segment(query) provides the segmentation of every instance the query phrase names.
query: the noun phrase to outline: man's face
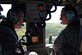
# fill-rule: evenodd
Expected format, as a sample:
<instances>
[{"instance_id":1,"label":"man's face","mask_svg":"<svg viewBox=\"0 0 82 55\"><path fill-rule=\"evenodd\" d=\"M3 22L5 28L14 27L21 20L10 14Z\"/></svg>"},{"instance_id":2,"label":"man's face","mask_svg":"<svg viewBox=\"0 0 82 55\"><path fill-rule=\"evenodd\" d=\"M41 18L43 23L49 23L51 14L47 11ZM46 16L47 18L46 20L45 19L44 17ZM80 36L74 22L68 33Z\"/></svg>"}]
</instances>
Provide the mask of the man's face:
<instances>
[{"instance_id":1,"label":"man's face","mask_svg":"<svg viewBox=\"0 0 82 55\"><path fill-rule=\"evenodd\" d=\"M17 13L18 22L15 24L15 28L19 28L17 29L21 28L22 25L24 21L24 16L23 12L18 12L20 13Z\"/></svg>"},{"instance_id":2,"label":"man's face","mask_svg":"<svg viewBox=\"0 0 82 55\"><path fill-rule=\"evenodd\" d=\"M61 23L62 24L64 25L69 23L69 22L66 16L62 11L60 16L62 17L60 17Z\"/></svg>"}]
</instances>

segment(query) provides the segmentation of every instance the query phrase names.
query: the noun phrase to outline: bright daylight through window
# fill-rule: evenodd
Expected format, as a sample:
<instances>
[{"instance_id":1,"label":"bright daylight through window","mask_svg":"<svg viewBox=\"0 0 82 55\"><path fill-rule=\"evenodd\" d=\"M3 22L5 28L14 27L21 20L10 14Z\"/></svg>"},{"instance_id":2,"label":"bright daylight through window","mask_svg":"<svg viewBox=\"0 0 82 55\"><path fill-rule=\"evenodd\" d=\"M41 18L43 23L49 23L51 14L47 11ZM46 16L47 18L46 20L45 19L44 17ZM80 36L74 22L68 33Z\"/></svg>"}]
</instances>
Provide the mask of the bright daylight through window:
<instances>
[{"instance_id":1,"label":"bright daylight through window","mask_svg":"<svg viewBox=\"0 0 82 55\"><path fill-rule=\"evenodd\" d=\"M60 22L62 21L60 21L60 17L61 9L64 7L62 6L57 6L57 10L53 13L51 14L52 16L50 20L48 21L46 21L46 28L44 29L46 29L45 33L46 31L45 35L46 33L45 37L46 35L46 44L53 44L55 40L58 36L60 32L64 29L66 25L62 25ZM55 9L53 8L53 6L51 10Z\"/></svg>"}]
</instances>

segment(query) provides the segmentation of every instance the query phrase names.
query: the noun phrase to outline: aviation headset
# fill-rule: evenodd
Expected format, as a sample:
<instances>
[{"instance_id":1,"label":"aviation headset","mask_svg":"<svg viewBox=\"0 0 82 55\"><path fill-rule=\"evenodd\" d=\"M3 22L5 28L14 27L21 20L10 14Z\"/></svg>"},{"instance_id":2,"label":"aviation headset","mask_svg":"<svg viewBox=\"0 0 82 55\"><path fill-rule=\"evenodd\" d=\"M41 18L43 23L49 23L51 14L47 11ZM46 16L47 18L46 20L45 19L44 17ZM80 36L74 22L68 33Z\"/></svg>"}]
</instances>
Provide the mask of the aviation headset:
<instances>
[{"instance_id":1,"label":"aviation headset","mask_svg":"<svg viewBox=\"0 0 82 55\"><path fill-rule=\"evenodd\" d=\"M69 6L65 6L62 10L63 14L67 17L67 19L69 22L73 20L73 18L74 20L76 16L77 18L77 11L75 7Z\"/></svg>"},{"instance_id":2,"label":"aviation headset","mask_svg":"<svg viewBox=\"0 0 82 55\"><path fill-rule=\"evenodd\" d=\"M21 9L16 8L12 8L8 11L7 16L7 22L15 24L19 21L19 19L16 14L16 12L17 12Z\"/></svg>"}]
</instances>

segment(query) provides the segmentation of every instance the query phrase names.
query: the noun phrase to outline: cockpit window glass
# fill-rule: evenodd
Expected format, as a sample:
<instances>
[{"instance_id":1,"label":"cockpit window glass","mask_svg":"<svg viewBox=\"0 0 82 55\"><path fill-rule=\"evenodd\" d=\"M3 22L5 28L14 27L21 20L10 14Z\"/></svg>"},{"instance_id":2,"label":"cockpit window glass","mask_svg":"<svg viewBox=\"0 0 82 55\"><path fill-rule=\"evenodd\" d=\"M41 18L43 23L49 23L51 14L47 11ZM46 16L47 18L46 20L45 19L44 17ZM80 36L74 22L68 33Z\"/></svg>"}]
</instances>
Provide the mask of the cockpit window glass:
<instances>
[{"instance_id":1,"label":"cockpit window glass","mask_svg":"<svg viewBox=\"0 0 82 55\"><path fill-rule=\"evenodd\" d=\"M60 19L61 9L65 6L57 6L57 10L53 13L51 13L52 16L50 20L48 21L46 21L46 29L45 27L46 31L45 35L46 37L46 44L53 44L56 39L61 31L66 27L66 25L62 25ZM52 6L52 11L54 9Z\"/></svg>"},{"instance_id":2,"label":"cockpit window glass","mask_svg":"<svg viewBox=\"0 0 82 55\"><path fill-rule=\"evenodd\" d=\"M1 4L1 5L3 9L3 11L1 11L2 15L4 15L6 18L8 10L11 8L11 4Z\"/></svg>"}]
</instances>

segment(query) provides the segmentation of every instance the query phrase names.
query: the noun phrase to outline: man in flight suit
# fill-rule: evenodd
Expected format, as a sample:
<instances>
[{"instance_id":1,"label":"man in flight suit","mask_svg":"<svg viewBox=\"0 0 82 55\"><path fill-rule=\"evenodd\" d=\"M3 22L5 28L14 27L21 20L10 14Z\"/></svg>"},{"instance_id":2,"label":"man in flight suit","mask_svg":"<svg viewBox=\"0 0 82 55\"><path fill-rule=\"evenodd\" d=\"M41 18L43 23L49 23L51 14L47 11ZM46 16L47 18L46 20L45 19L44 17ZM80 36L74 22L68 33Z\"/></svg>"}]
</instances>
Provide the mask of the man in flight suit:
<instances>
[{"instance_id":1,"label":"man in flight suit","mask_svg":"<svg viewBox=\"0 0 82 55\"><path fill-rule=\"evenodd\" d=\"M1 55L16 55L16 46L18 42L18 37L16 33L15 28L21 28L21 26L23 22L24 15L23 11L16 7L14 9L13 7L8 11L7 16L7 18L3 19L1 23L0 24L0 41L2 52L1 50Z\"/></svg>"},{"instance_id":2,"label":"man in flight suit","mask_svg":"<svg viewBox=\"0 0 82 55\"><path fill-rule=\"evenodd\" d=\"M67 25L65 29L61 32L56 40L55 39L54 46L56 51L56 55L79 55L79 48L78 50L79 44L78 45L79 41L79 32L80 28L79 30L80 24L79 18L77 18L77 9L74 7L70 5L67 5L69 6L64 6L66 7L62 8L60 20L61 20L61 24L65 25L66 24Z\"/></svg>"}]
</instances>

